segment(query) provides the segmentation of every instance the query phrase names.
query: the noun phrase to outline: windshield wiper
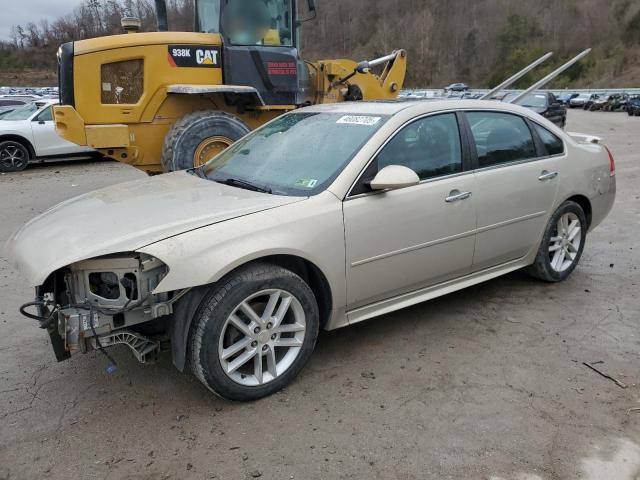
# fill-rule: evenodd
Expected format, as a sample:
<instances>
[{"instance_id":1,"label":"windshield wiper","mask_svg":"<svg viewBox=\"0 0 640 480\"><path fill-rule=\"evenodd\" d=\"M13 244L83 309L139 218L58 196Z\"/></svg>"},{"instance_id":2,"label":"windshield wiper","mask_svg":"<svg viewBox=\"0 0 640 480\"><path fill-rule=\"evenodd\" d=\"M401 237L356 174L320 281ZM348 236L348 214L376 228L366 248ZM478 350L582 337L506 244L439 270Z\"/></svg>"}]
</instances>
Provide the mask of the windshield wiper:
<instances>
[{"instance_id":1,"label":"windshield wiper","mask_svg":"<svg viewBox=\"0 0 640 480\"><path fill-rule=\"evenodd\" d=\"M215 180L216 182L221 183L227 185L263 193L271 194L273 193L271 188L259 186L247 181L233 178L231 178L224 180Z\"/></svg>"}]
</instances>

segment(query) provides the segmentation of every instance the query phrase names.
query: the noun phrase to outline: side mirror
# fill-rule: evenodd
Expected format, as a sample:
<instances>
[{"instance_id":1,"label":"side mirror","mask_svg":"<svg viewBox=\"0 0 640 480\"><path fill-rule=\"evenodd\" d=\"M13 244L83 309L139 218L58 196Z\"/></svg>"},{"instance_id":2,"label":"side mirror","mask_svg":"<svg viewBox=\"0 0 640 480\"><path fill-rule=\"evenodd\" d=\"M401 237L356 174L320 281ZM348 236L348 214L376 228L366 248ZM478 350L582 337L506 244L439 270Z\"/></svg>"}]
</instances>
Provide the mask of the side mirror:
<instances>
[{"instance_id":1,"label":"side mirror","mask_svg":"<svg viewBox=\"0 0 640 480\"><path fill-rule=\"evenodd\" d=\"M378 173L370 183L370 187L375 191L400 189L416 185L420 183L420 180L416 172L407 167L398 165L389 165L378 172Z\"/></svg>"}]
</instances>

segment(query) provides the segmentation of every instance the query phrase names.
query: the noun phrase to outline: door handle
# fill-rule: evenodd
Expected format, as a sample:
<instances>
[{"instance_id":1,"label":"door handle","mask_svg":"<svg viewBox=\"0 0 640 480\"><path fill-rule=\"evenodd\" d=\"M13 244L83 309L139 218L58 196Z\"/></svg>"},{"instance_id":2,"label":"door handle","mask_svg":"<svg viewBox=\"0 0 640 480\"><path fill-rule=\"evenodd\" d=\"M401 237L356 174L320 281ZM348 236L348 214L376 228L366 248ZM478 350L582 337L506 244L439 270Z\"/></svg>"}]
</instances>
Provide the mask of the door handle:
<instances>
[{"instance_id":1,"label":"door handle","mask_svg":"<svg viewBox=\"0 0 640 480\"><path fill-rule=\"evenodd\" d=\"M460 192L457 190L451 191L448 197L446 197L445 202L449 203L453 203L459 201L465 200L471 197L472 196L472 192Z\"/></svg>"},{"instance_id":2,"label":"door handle","mask_svg":"<svg viewBox=\"0 0 640 480\"><path fill-rule=\"evenodd\" d=\"M553 179L557 177L558 176L558 172L549 172L545 170L544 170L538 178L540 181L544 181Z\"/></svg>"}]
</instances>

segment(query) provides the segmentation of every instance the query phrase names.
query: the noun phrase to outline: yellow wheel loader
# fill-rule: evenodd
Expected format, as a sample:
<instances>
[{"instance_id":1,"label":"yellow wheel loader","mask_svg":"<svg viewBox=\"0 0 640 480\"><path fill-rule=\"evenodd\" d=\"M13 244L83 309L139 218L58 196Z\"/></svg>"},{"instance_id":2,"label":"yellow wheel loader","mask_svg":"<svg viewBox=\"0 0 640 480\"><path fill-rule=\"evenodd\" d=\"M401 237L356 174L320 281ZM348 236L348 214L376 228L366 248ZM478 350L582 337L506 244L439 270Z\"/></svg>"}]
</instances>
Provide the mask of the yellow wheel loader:
<instances>
[{"instance_id":1,"label":"yellow wheel loader","mask_svg":"<svg viewBox=\"0 0 640 480\"><path fill-rule=\"evenodd\" d=\"M403 86L406 70L406 53L401 49L379 59L357 63L346 59L304 62L299 55L301 21L295 0L195 0L195 32L168 32L165 0L155 0L159 32L137 33L138 21L123 18L123 26L130 33L62 44L58 53L60 94L60 105L54 109L56 127L60 136L74 143L95 148L106 156L153 174L196 167L205 163L245 134L285 112L311 104L395 98ZM315 17L315 0L308 0L308 11ZM379 74L372 73L377 66Z\"/></svg>"}]
</instances>

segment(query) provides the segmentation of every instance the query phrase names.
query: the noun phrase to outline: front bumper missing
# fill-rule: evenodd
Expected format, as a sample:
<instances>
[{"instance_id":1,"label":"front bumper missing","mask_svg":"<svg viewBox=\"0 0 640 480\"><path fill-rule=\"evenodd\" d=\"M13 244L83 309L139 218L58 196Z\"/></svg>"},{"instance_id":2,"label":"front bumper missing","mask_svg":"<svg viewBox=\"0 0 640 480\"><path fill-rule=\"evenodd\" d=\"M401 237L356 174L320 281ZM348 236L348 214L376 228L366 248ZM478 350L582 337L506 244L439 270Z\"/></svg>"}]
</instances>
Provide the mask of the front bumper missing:
<instances>
[{"instance_id":1,"label":"front bumper missing","mask_svg":"<svg viewBox=\"0 0 640 480\"><path fill-rule=\"evenodd\" d=\"M46 329L49 335L54 353L57 361L61 362L71 357L71 353L66 350L64 338L60 335L57 322L52 322ZM43 305L39 304L36 308L39 316L45 318L49 316L51 312ZM36 300L42 299L43 292L41 291L41 287L36 287Z\"/></svg>"},{"instance_id":2,"label":"front bumper missing","mask_svg":"<svg viewBox=\"0 0 640 480\"><path fill-rule=\"evenodd\" d=\"M140 363L146 363L147 359L151 354L160 352L161 343L150 339L136 332L127 329L111 330L111 323L106 318L102 318L99 312L73 308L69 308L58 311L58 336L62 343L63 350L67 356L63 359L76 352L86 353L92 350L97 350L120 344L127 345ZM54 343L54 352L58 348Z\"/></svg>"},{"instance_id":3,"label":"front bumper missing","mask_svg":"<svg viewBox=\"0 0 640 480\"><path fill-rule=\"evenodd\" d=\"M100 343L103 348L119 344L127 345L139 362L143 364L147 362L147 356L160 352L160 342L153 341L135 332L128 330L121 330L99 337ZM93 349L99 349L95 338L91 340Z\"/></svg>"}]
</instances>

